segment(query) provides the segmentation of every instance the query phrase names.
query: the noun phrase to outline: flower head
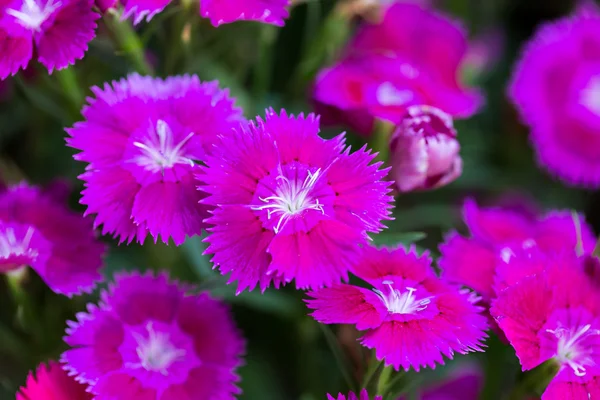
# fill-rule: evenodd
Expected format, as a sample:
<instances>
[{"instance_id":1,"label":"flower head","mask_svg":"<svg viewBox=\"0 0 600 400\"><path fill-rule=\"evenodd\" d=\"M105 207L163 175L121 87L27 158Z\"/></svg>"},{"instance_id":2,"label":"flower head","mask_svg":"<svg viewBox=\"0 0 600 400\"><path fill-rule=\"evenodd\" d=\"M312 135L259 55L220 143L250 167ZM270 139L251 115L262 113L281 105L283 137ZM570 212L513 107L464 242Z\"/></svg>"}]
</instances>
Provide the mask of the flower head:
<instances>
[{"instance_id":1,"label":"flower head","mask_svg":"<svg viewBox=\"0 0 600 400\"><path fill-rule=\"evenodd\" d=\"M233 322L226 306L204 293L186 296L183 288L174 283L170 283L165 275L159 276L130 274L118 276L107 292L102 293L102 301L99 306L89 305L88 312L77 314L77 322L70 322L65 340L72 348L64 353L62 359L76 379L91 385L90 389L98 400L152 399L175 400L186 398L195 399L231 399L240 392L236 385L238 378L234 371L241 363L241 356L244 351L244 342Z\"/></svg>"},{"instance_id":2,"label":"flower head","mask_svg":"<svg viewBox=\"0 0 600 400\"><path fill-rule=\"evenodd\" d=\"M596 187L600 187L600 137L597 133L600 126L600 67L594 55L600 48L600 12L595 5L580 8L574 15L543 25L525 47L520 61L515 68L509 89L509 93L523 120L531 129L531 140L540 163L550 172L570 184Z\"/></svg>"},{"instance_id":3,"label":"flower head","mask_svg":"<svg viewBox=\"0 0 600 400\"><path fill-rule=\"evenodd\" d=\"M402 248L392 249L376 249L368 246L353 272L373 287L369 289L346 284L338 284L331 287L309 292L308 307L315 311L311 314L318 322L329 323L355 324L358 330L367 330L360 342L368 348L375 348L377 358L397 369L402 368L406 370L413 368L418 371L424 365L435 369L436 364L444 364L444 357L452 358L455 352L463 354L472 351L480 351L487 327L486 318L480 314L481 308L474 304L470 295L437 278L431 267L431 259L426 255L418 256L413 248L409 252Z\"/></svg>"},{"instance_id":4,"label":"flower head","mask_svg":"<svg viewBox=\"0 0 600 400\"><path fill-rule=\"evenodd\" d=\"M552 211L542 216L532 216L527 213L511 209L495 208L479 208L475 202L469 199L465 203L463 209L464 220L471 233L471 237L465 237L455 232L450 233L440 247L441 257L439 262L443 277L451 281L471 287L487 299L494 297L494 281L499 263L507 263L516 253L539 252L546 254L556 254L564 251L573 252L578 244L577 227L570 212ZM595 245L595 239L591 229L580 216L581 238L584 252L591 252Z\"/></svg>"},{"instance_id":5,"label":"flower head","mask_svg":"<svg viewBox=\"0 0 600 400\"><path fill-rule=\"evenodd\" d=\"M524 370L531 369L552 358L560 368L558 374L549 385L541 399L564 399L593 398L600 390L600 295L596 288L586 275L582 264L585 259L581 258L570 264L559 263L549 266L543 271L523 279L516 284L500 292L492 304L491 312L514 348ZM570 397L569 392L574 393L578 392L585 395Z\"/></svg>"},{"instance_id":6,"label":"flower head","mask_svg":"<svg viewBox=\"0 0 600 400\"><path fill-rule=\"evenodd\" d=\"M61 364L52 361L47 364L41 364L37 369L35 375L31 372L28 376L25 385L21 387L16 396L16 400L36 400L41 399L64 400L92 400L92 395L86 391L87 386L79 383L69 376Z\"/></svg>"},{"instance_id":7,"label":"flower head","mask_svg":"<svg viewBox=\"0 0 600 400\"><path fill-rule=\"evenodd\" d=\"M358 396L353 392L349 392L347 398L344 394L340 393L339 393L337 397L335 397L329 394L327 395L327 399L330 400L368 400L370 399L366 389L361 390L361 391ZM374 395L373 400L383 400L382 396L375 396Z\"/></svg>"},{"instance_id":8,"label":"flower head","mask_svg":"<svg viewBox=\"0 0 600 400\"><path fill-rule=\"evenodd\" d=\"M240 20L251 20L279 26L284 26L284 21L289 15L288 9L292 0L202 0L200 7L200 14L204 17L210 19L211 23L215 26Z\"/></svg>"},{"instance_id":9,"label":"flower head","mask_svg":"<svg viewBox=\"0 0 600 400\"><path fill-rule=\"evenodd\" d=\"M467 363L464 365L460 365L451 370L451 372L440 381L427 386L420 391L420 400L475 400L481 397L484 381L484 377L483 372L477 366ZM397 400L409 400L404 396Z\"/></svg>"},{"instance_id":10,"label":"flower head","mask_svg":"<svg viewBox=\"0 0 600 400\"><path fill-rule=\"evenodd\" d=\"M390 140L390 162L392 166L392 175L399 191L404 192L415 190L431 189L443 186L457 179L462 172L462 160L459 155L460 145L450 116L437 108L426 106L412 106L407 109L407 114L400 122Z\"/></svg>"},{"instance_id":11,"label":"flower head","mask_svg":"<svg viewBox=\"0 0 600 400\"><path fill-rule=\"evenodd\" d=\"M53 291L61 294L70 295L91 291L97 282L102 279L100 271L105 246L97 240L90 221L71 211L63 203L58 201L54 190L48 191L22 183L0 190L0 271L5 272L27 266L31 266Z\"/></svg>"},{"instance_id":12,"label":"flower head","mask_svg":"<svg viewBox=\"0 0 600 400\"><path fill-rule=\"evenodd\" d=\"M426 104L439 108L454 117L466 117L471 115L480 107L481 97L476 91L463 88L458 82L458 69L467 48L466 36L461 28L456 26L446 18L433 12L421 4L397 2L390 5L385 12L383 20L378 23L366 23L360 28L347 50L344 58L335 65L320 72L317 77L313 96L318 106L325 112L324 119L327 123L346 122L366 136L371 132L376 117L396 123L405 115L407 107L418 104ZM419 46L414 45L417 37Z\"/></svg>"},{"instance_id":13,"label":"flower head","mask_svg":"<svg viewBox=\"0 0 600 400\"><path fill-rule=\"evenodd\" d=\"M0 60L0 79L4 79L10 75L14 75L19 69L25 69L35 54L40 63L44 65L50 73L55 69L63 69L83 57L89 43L95 35L96 21L100 16L92 11L93 0L13 0L1 2L0 7L0 46L3 50Z\"/></svg>"},{"instance_id":14,"label":"flower head","mask_svg":"<svg viewBox=\"0 0 600 400\"><path fill-rule=\"evenodd\" d=\"M195 76L177 76L162 80L133 74L126 79L92 89L95 96L83 110L84 122L76 123L68 132L71 136L68 140L69 145L82 151L74 157L89 164L81 178L85 183L81 202L88 206L86 214L96 214L95 225L103 225L103 234L111 233L121 241L131 242L135 237L141 244L148 233L157 241L159 235L166 244L171 237L177 246L188 236L201 234L207 207L197 204L203 195L196 190L193 174L198 168L197 162L202 161L219 134L225 133L242 120L241 111L235 107L226 90L219 89L217 82L203 83Z\"/></svg>"},{"instance_id":15,"label":"flower head","mask_svg":"<svg viewBox=\"0 0 600 400\"><path fill-rule=\"evenodd\" d=\"M328 141L319 137L319 120L313 115L293 117L282 111L280 115L268 109L265 120L260 118L237 129L229 135L223 135L215 153L207 158L198 178L201 183L200 189L209 194L202 203L216 208L206 223L211 224L207 253L213 254L213 261L223 273L231 273L231 281L239 281L238 290L253 289L258 283L263 291L273 282L277 285L295 279L297 288L315 288L347 279L347 272L354 264L361 245L367 240L367 232L377 232L383 228L382 220L389 219L390 209L389 183L381 180L387 171L378 169L381 163L370 164L375 156L363 148L353 153L345 146L343 135Z\"/></svg>"}]
</instances>

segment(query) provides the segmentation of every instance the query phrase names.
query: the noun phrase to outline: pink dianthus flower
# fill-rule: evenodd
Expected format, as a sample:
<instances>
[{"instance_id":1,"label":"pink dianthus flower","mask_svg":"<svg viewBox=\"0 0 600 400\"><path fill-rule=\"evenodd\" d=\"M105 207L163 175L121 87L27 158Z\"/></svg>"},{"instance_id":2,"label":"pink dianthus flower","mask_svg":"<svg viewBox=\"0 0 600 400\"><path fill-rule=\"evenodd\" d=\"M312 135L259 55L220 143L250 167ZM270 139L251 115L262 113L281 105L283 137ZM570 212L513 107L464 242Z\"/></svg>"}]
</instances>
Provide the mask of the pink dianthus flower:
<instances>
[{"instance_id":1,"label":"pink dianthus flower","mask_svg":"<svg viewBox=\"0 0 600 400\"><path fill-rule=\"evenodd\" d=\"M240 20L252 20L279 26L284 26L284 21L289 15L288 9L291 4L291 0L203 0L200 5L200 14L204 17L210 19L211 23L215 26Z\"/></svg>"},{"instance_id":2,"label":"pink dianthus flower","mask_svg":"<svg viewBox=\"0 0 600 400\"><path fill-rule=\"evenodd\" d=\"M134 74L123 80L92 89L95 96L82 111L85 121L76 123L73 128L67 130L70 136L67 140L69 145L81 151L74 158L89 164L80 178L85 182L81 203L88 206L86 214L96 214L95 225L103 225L103 234L111 233L121 241L130 243L135 237L141 244L148 233L157 241L159 235L166 244L171 237L177 246L184 242L186 236L200 235L204 225L202 221L207 216L206 207L198 204L203 195L196 190L193 174L198 168L197 162L204 160L219 134L226 133L242 120L241 110L235 106L227 91L219 89L217 82L202 83L196 76L175 76L163 80Z\"/></svg>"},{"instance_id":3,"label":"pink dianthus flower","mask_svg":"<svg viewBox=\"0 0 600 400\"><path fill-rule=\"evenodd\" d=\"M41 364L37 369L35 375L31 372L28 376L25 385L21 387L16 396L16 400L92 400L92 395L86 391L87 386L78 382L67 374L62 364L52 361L47 364Z\"/></svg>"},{"instance_id":4,"label":"pink dianthus flower","mask_svg":"<svg viewBox=\"0 0 600 400\"><path fill-rule=\"evenodd\" d=\"M542 216L532 216L527 213L509 209L495 208L480 208L473 200L469 199L465 202L463 209L464 219L472 237L465 237L452 231L440 247L441 256L439 263L444 278L456 283L465 285L475 290L487 300L494 298L494 281L498 263L509 259L516 253L526 250L534 250L550 254L566 251L573 252L577 245L577 229L570 211L552 211ZM581 226L581 236L584 252L591 252L595 245L595 239L591 229L580 216Z\"/></svg>"},{"instance_id":5,"label":"pink dianthus flower","mask_svg":"<svg viewBox=\"0 0 600 400\"><path fill-rule=\"evenodd\" d=\"M509 94L524 121L531 129L531 140L539 161L548 171L571 184L597 188L600 184L600 99L600 67L596 55L600 50L600 12L595 5L585 5L572 15L544 25L538 29L523 51L522 58L515 68L509 90Z\"/></svg>"},{"instance_id":6,"label":"pink dianthus flower","mask_svg":"<svg viewBox=\"0 0 600 400\"><path fill-rule=\"evenodd\" d=\"M364 346L375 349L377 358L397 369L409 370L412 366L417 372L422 367L432 367L444 363L444 356L451 359L455 352L463 354L472 351L481 351L487 325L486 318L480 314L482 308L473 304L471 295L439 279L434 272L428 255L419 256L414 249L379 249L367 247L353 271L356 275L371 285L371 289L345 284L338 284L331 287L309 292L308 307L315 310L311 315L319 322L329 324L355 324L357 329L367 331L360 340Z\"/></svg>"},{"instance_id":7,"label":"pink dianthus flower","mask_svg":"<svg viewBox=\"0 0 600 400\"><path fill-rule=\"evenodd\" d=\"M353 392L349 392L347 398L344 394L340 393L339 393L337 397L335 397L329 394L327 395L327 399L330 400L370 400L370 398L366 389L361 390L361 391L358 396ZM374 395L373 400L383 400L382 396L375 396Z\"/></svg>"},{"instance_id":8,"label":"pink dianthus flower","mask_svg":"<svg viewBox=\"0 0 600 400\"><path fill-rule=\"evenodd\" d=\"M97 240L91 222L69 209L52 194L39 188L21 184L0 189L0 271L6 272L30 265L54 292L70 296L91 291L97 282L102 279L100 272L105 246Z\"/></svg>"},{"instance_id":9,"label":"pink dianthus flower","mask_svg":"<svg viewBox=\"0 0 600 400\"><path fill-rule=\"evenodd\" d=\"M0 59L0 79L4 79L10 75L14 75L19 69L25 69L35 54L40 63L44 65L51 74L54 69L62 69L67 67L83 57L90 41L95 37L96 21L100 16L92 11L94 0L3 0L0 4L0 48L2 52Z\"/></svg>"},{"instance_id":10,"label":"pink dianthus flower","mask_svg":"<svg viewBox=\"0 0 600 400\"><path fill-rule=\"evenodd\" d=\"M360 133L367 135L371 133L375 119L379 118L396 123L402 118L409 106L419 104L434 106L455 117L467 117L476 112L482 102L481 95L475 90L463 88L458 81L458 69L467 50L467 38L462 29L447 18L434 12L422 4L397 2L390 5L386 10L382 23L365 23L359 30L346 51L345 57L335 65L320 72L317 77L313 96L316 103L324 113L324 119L326 123L346 122ZM339 111L332 115L328 112L332 108Z\"/></svg>"},{"instance_id":11,"label":"pink dianthus flower","mask_svg":"<svg viewBox=\"0 0 600 400\"><path fill-rule=\"evenodd\" d=\"M499 292L498 296L492 303L491 312L500 327L514 348L524 370L531 369L552 358L559 366L559 372L552 380L542 396L542 400L566 400L593 399L600 396L600 293L586 274L582 267L583 257L570 264L558 263L548 266L542 271L534 275L523 278L515 284Z\"/></svg>"},{"instance_id":12,"label":"pink dianthus flower","mask_svg":"<svg viewBox=\"0 0 600 400\"><path fill-rule=\"evenodd\" d=\"M273 282L277 285L295 280L297 288L316 288L346 280L348 271L356 262L361 247L368 239L367 232L377 232L384 228L381 221L389 218L392 197L388 194L390 182L382 181L388 170L379 170L381 162L371 164L375 155L363 148L351 154L342 134L328 141L319 136L319 120L312 113L306 117L289 115L283 110L280 115L268 109L265 117L241 126L230 134L223 136L214 153L204 160L206 164L198 178L201 183L200 189L209 194L201 203L216 207L206 222L210 223L207 254L213 254L212 260L223 274L231 273L231 281L238 280L238 291L255 288L258 283L263 291Z\"/></svg>"},{"instance_id":13,"label":"pink dianthus flower","mask_svg":"<svg viewBox=\"0 0 600 400\"><path fill-rule=\"evenodd\" d=\"M73 348L63 353L62 360L77 380L89 384L95 400L190 400L194 399L217 400L233 400L240 391L236 384L239 379L234 370L240 365L245 344L233 321L226 305L213 299L206 293L186 296L184 288L175 283L171 283L165 275L158 276L130 274L117 276L115 282L104 292L99 306L89 305L88 311L77 314L77 321L68 323L66 343Z\"/></svg>"}]
</instances>

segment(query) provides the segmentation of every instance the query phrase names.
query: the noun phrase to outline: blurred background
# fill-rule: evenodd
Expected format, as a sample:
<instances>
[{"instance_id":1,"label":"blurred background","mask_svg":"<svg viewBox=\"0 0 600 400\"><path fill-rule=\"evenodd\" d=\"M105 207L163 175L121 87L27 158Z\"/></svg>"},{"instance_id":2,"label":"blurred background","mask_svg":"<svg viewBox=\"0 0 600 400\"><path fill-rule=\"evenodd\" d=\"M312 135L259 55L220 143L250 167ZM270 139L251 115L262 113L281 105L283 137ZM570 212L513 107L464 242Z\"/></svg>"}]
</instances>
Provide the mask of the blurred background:
<instances>
[{"instance_id":1,"label":"blurred background","mask_svg":"<svg viewBox=\"0 0 600 400\"><path fill-rule=\"evenodd\" d=\"M73 150L66 147L64 129L80 119L80 110L91 86L120 78L133 71L146 72L136 55L143 54L157 76L187 73L199 75L202 80L219 80L222 87L228 87L248 118L264 113L265 107L284 108L292 112L311 112L310 89L316 71L332 62L361 18L342 19L331 16L337 2L333 0L306 0L293 7L291 17L283 29L245 21L216 28L198 16L196 7L186 7L186 2L175 2L151 21L136 28L138 42L125 44L114 36L123 26L107 28L103 20L85 58L69 69L49 75L35 62L25 71L0 83L0 174L8 183L24 179L40 185L61 177L72 186L71 207L84 211L78 203L81 184L77 179L85 165L72 160ZM541 208L572 208L582 210L598 233L600 226L599 196L595 193L565 186L537 167L526 130L504 93L519 48L539 24L567 14L574 7L574 0L432 0L434 6L463 22L473 40L484 37L485 60L474 58L462 70L464 82L484 88L487 100L481 112L468 120L456 121L464 163L464 174L454 183L437 191L401 195L397 200L390 228L378 236L377 243L411 242L418 239L418 245L437 255L437 246L449 229L463 230L460 207L465 196L474 196L483 204L534 204ZM329 342L333 340L351 375L362 376L368 356L356 343L357 333L347 327L321 327L308 315L300 293L291 288L234 295L234 287L227 287L203 254L202 238L192 238L179 248L148 242L144 245L119 246L109 237L102 238L111 246L106 259L106 276L123 269L167 269L173 277L196 283L232 304L235 316L248 341L246 364L241 370L242 399L275 400L297 399L306 400L324 399L327 392L347 391L345 380ZM5 278L0 276L0 399L14 399L14 392L24 383L27 372L43 360L56 359L66 346L61 342L66 322L88 302L96 300L97 294L70 299L52 293L31 270L24 283L30 304L25 308L17 306ZM492 336L487 353L457 357L457 362L472 361L485 372L482 399L497 399L520 378L518 362L511 349ZM413 392L438 380L454 368L455 361L444 368L406 376ZM366 140L348 130L351 144L360 145ZM343 129L326 128L323 135L332 137ZM105 16L107 24L114 24L114 20Z\"/></svg>"}]
</instances>

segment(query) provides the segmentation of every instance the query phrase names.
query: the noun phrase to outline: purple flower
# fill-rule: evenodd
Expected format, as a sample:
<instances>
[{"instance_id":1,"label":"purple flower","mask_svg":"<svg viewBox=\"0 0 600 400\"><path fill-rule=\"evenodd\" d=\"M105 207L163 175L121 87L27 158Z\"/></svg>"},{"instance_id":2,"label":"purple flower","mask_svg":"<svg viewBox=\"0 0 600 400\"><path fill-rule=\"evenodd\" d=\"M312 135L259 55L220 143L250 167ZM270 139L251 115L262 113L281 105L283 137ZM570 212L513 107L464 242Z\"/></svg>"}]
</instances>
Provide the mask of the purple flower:
<instances>
[{"instance_id":1,"label":"purple flower","mask_svg":"<svg viewBox=\"0 0 600 400\"><path fill-rule=\"evenodd\" d=\"M596 188L600 186L600 139L597 134L600 124L600 65L594 55L600 50L600 13L595 5L588 5L579 9L574 15L543 25L525 47L520 61L515 68L509 90L510 97L515 104L523 120L531 129L531 140L540 163L550 172L570 184Z\"/></svg>"},{"instance_id":2,"label":"purple flower","mask_svg":"<svg viewBox=\"0 0 600 400\"><path fill-rule=\"evenodd\" d=\"M91 291L97 282L102 278L99 271L102 265L102 256L106 247L97 240L90 222L78 214L67 209L66 205L58 202L53 196L36 187L31 187L23 183L0 190L0 271L6 272L30 265L54 292L70 296Z\"/></svg>"},{"instance_id":3,"label":"purple flower","mask_svg":"<svg viewBox=\"0 0 600 400\"><path fill-rule=\"evenodd\" d=\"M353 392L349 392L348 397L341 393L339 393L337 397L335 397L329 394L327 395L327 399L330 400L369 400L369 396L366 390L367 389L363 389L358 396ZM382 396L375 396L374 395L373 400L383 400Z\"/></svg>"},{"instance_id":4,"label":"purple flower","mask_svg":"<svg viewBox=\"0 0 600 400\"><path fill-rule=\"evenodd\" d=\"M30 372L28 376L25 385L21 387L16 396L16 400L34 400L38 399L67 400L92 400L92 395L86 391L86 386L79 383L69 376L61 364L52 361L47 364L41 364L37 369L35 375Z\"/></svg>"},{"instance_id":5,"label":"purple flower","mask_svg":"<svg viewBox=\"0 0 600 400\"><path fill-rule=\"evenodd\" d=\"M206 222L211 225L207 252L223 274L231 273L230 281L238 281L238 292L247 288L252 291L258 283L263 291L273 282L277 286L295 279L297 288L316 288L346 279L348 270L354 265L361 246L368 240L367 232L379 232L383 227L382 220L389 219L390 209L389 183L381 180L388 171L378 169L381 163L370 164L375 156L364 148L352 153L341 135L329 141L319 137L319 119L313 115L293 117L282 111L279 116L272 110L267 110L265 120L260 118L223 137L218 145L219 152L209 156L198 178L202 184L199 188L210 195L201 202L216 208Z\"/></svg>"},{"instance_id":6,"label":"purple flower","mask_svg":"<svg viewBox=\"0 0 600 400\"><path fill-rule=\"evenodd\" d=\"M323 120L328 123L347 123L361 134L370 135L376 118L398 123L410 105L425 104L437 107L454 117L467 117L475 113L481 104L481 95L476 91L463 88L458 81L458 69L467 49L467 39L463 30L444 17L433 12L422 4L406 3L394 3L386 10L383 22L374 24L366 23L360 28L341 61L335 65L320 72L317 77L313 96L318 108L326 112ZM331 106L336 113L330 115Z\"/></svg>"},{"instance_id":7,"label":"purple flower","mask_svg":"<svg viewBox=\"0 0 600 400\"><path fill-rule=\"evenodd\" d=\"M123 7L123 13L121 17L124 20L131 17L135 25L141 22L145 19L148 23L156 14L163 11L166 6L168 6L171 0L95 0L96 4L102 13L106 13L109 9L116 9L119 5Z\"/></svg>"},{"instance_id":8,"label":"purple flower","mask_svg":"<svg viewBox=\"0 0 600 400\"><path fill-rule=\"evenodd\" d=\"M240 391L236 384L239 379L234 370L241 364L241 357L244 352L244 342L231 317L227 306L213 299L206 293L186 296L184 288L175 283L171 283L165 275L155 277L151 275L124 274L118 276L107 292L102 292L102 300L99 306L88 305L88 311L77 314L77 322L69 322L65 340L72 348L64 353L62 359L71 373L77 376L77 380L90 384L96 400L157 400L181 400L185 399L232 400Z\"/></svg>"},{"instance_id":9,"label":"purple flower","mask_svg":"<svg viewBox=\"0 0 600 400\"><path fill-rule=\"evenodd\" d=\"M453 369L444 379L420 390L420 400L476 400L480 398L482 392L484 381L483 372L477 366L466 364ZM403 396L397 400L409 400Z\"/></svg>"},{"instance_id":10,"label":"purple flower","mask_svg":"<svg viewBox=\"0 0 600 400\"><path fill-rule=\"evenodd\" d=\"M95 22L100 16L92 11L93 0L5 0L0 3L0 48L2 52L0 59L0 79L4 79L8 76L16 74L18 70L26 68L35 53L39 62L45 66L51 74L54 69L62 69L82 58L88 47L88 43L94 38L96 26Z\"/></svg>"},{"instance_id":11,"label":"purple flower","mask_svg":"<svg viewBox=\"0 0 600 400\"><path fill-rule=\"evenodd\" d=\"M465 202L463 210L464 219L472 237L465 237L452 231L440 247L441 257L439 264L444 278L470 287L489 300L495 295L494 282L499 262L508 261L516 252L536 250L549 255L565 251L573 252L577 244L577 230L570 212L552 211L543 216L534 216L514 210L498 208L479 208L475 202L469 199ZM591 252L595 245L595 239L591 229L580 216L583 251Z\"/></svg>"},{"instance_id":12,"label":"purple flower","mask_svg":"<svg viewBox=\"0 0 600 400\"><path fill-rule=\"evenodd\" d=\"M170 77L164 80L132 74L126 79L92 89L95 96L82 111L85 121L77 123L67 131L71 137L67 140L69 145L82 151L74 158L88 163L85 173L79 177L86 183L81 203L88 206L86 214L96 214L95 225L103 225L103 234L111 233L121 241L130 243L135 237L141 244L149 232L156 242L159 236L166 244L171 237L176 245L182 244L186 236L199 235L204 225L202 221L207 215L207 207L197 204L203 195L197 191L193 173L199 168L197 162L204 159L219 135L227 132L242 120L241 110L235 107L226 90L219 89L217 82L202 83L196 76L184 76Z\"/></svg>"},{"instance_id":13,"label":"purple flower","mask_svg":"<svg viewBox=\"0 0 600 400\"><path fill-rule=\"evenodd\" d=\"M455 352L463 354L472 351L481 351L483 341L487 336L484 332L487 328L486 317L480 314L482 308L473 304L471 295L437 278L431 266L431 259L426 255L418 256L414 248L407 252L404 248L390 249L377 249L368 247L352 272L371 285L371 289L345 284L340 284L307 293L313 299L307 300L308 307L315 310L311 315L319 322L329 324L355 324L358 330L367 330L360 342L368 348L375 348L377 358L397 369L402 368L408 371L411 367L418 371L422 367L435 368L436 364L444 364L444 356L452 359Z\"/></svg>"},{"instance_id":14,"label":"purple flower","mask_svg":"<svg viewBox=\"0 0 600 400\"><path fill-rule=\"evenodd\" d=\"M524 370L529 370L552 358L560 368L557 376L553 378L542 397L543 400L573 400L598 397L600 393L600 293L582 269L584 258L580 258L569 264L560 262L547 265L544 270L534 275L524 278L514 285L500 292L492 304L491 312L508 339L514 348Z\"/></svg>"},{"instance_id":15,"label":"purple flower","mask_svg":"<svg viewBox=\"0 0 600 400\"><path fill-rule=\"evenodd\" d=\"M415 190L424 190L437 188L450 183L459 177L462 172L462 160L459 154L460 147L451 117L439 109L428 106L410 106L405 116L401 121L390 139L390 163L392 167L391 173L400 192L407 192Z\"/></svg>"},{"instance_id":16,"label":"purple flower","mask_svg":"<svg viewBox=\"0 0 600 400\"><path fill-rule=\"evenodd\" d=\"M241 20L251 20L279 26L284 26L284 21L289 15L288 9L291 4L291 0L203 0L200 5L200 13L203 17L209 18L212 24L216 26Z\"/></svg>"}]
</instances>

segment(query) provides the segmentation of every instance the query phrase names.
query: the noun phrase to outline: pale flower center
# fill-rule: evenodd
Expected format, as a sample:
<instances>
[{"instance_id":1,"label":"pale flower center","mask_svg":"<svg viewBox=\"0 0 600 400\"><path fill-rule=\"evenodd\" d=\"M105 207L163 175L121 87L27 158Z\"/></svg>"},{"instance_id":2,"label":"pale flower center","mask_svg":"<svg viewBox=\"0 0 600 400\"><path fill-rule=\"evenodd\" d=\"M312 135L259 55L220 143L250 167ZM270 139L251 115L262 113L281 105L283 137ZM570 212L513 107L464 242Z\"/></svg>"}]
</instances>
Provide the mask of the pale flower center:
<instances>
[{"instance_id":1,"label":"pale flower center","mask_svg":"<svg viewBox=\"0 0 600 400\"><path fill-rule=\"evenodd\" d=\"M0 231L0 258L7 258L11 256L18 256L27 255L33 257L37 256L37 251L28 247L34 233L34 228L29 227L25 235L22 239L17 239L15 232L13 228L7 228L3 231Z\"/></svg>"},{"instance_id":2,"label":"pale flower center","mask_svg":"<svg viewBox=\"0 0 600 400\"><path fill-rule=\"evenodd\" d=\"M173 143L173 132L166 122L162 120L158 120L155 127L151 129L151 138L143 143L137 141L132 144L141 150L141 154L133 159L136 164L152 172L164 172L165 169L171 168L177 164L184 164L194 166L194 160L186 155L183 148L188 141L194 136L193 132L189 133L185 138L178 143Z\"/></svg>"},{"instance_id":3,"label":"pale flower center","mask_svg":"<svg viewBox=\"0 0 600 400\"><path fill-rule=\"evenodd\" d=\"M422 298L417 300L415 294L417 290L416 288L406 287L406 291L401 292L393 287L393 281L387 280L382 283L388 287L388 294L376 289L372 289L379 297L390 313L395 314L413 314L426 309L431 302L431 297Z\"/></svg>"},{"instance_id":4,"label":"pale flower center","mask_svg":"<svg viewBox=\"0 0 600 400\"><path fill-rule=\"evenodd\" d=\"M590 79L585 88L581 91L579 100L581 104L587 108L588 110L597 115L600 116L600 76L595 76Z\"/></svg>"},{"instance_id":5,"label":"pale flower center","mask_svg":"<svg viewBox=\"0 0 600 400\"><path fill-rule=\"evenodd\" d=\"M267 210L267 218L269 219L274 215L279 217L277 225L273 228L275 233L278 233L285 225L290 218L306 210L314 210L319 211L324 214L323 204L320 204L318 199L312 197L310 193L316 184L320 175L321 170L317 169L314 173L308 172L307 176L302 183L296 180L291 180L282 174L275 179L280 183L276 190L275 195L264 198L258 198L266 205L254 206L251 207L252 210Z\"/></svg>"},{"instance_id":6,"label":"pale flower center","mask_svg":"<svg viewBox=\"0 0 600 400\"><path fill-rule=\"evenodd\" d=\"M147 337L136 334L135 336L138 346L136 349L137 354L140 360L139 366L149 371L159 372L163 375L168 375L168 368L176 361L185 356L185 350L179 349L172 344L167 333L155 332L150 321L146 326L148 333Z\"/></svg>"},{"instance_id":7,"label":"pale flower center","mask_svg":"<svg viewBox=\"0 0 600 400\"><path fill-rule=\"evenodd\" d=\"M383 106L400 106L405 104L413 100L413 92L408 90L399 90L395 85L390 82L384 82L378 86L376 96L378 103Z\"/></svg>"},{"instance_id":8,"label":"pale flower center","mask_svg":"<svg viewBox=\"0 0 600 400\"><path fill-rule=\"evenodd\" d=\"M21 10L9 9L5 12L18 20L19 24L28 29L38 31L41 29L41 25L62 5L60 1L52 0L48 0L42 8L36 0L24 0Z\"/></svg>"},{"instance_id":9,"label":"pale flower center","mask_svg":"<svg viewBox=\"0 0 600 400\"><path fill-rule=\"evenodd\" d=\"M551 333L558 339L557 344L557 349L556 358L561 364L570 367L576 376L584 376L586 373L586 366L591 366L595 365L592 355L593 350L582 345L583 341L593 335L600 335L600 330L596 329L591 329L591 325L587 324L577 328L569 329L560 326L555 330L547 329L547 332Z\"/></svg>"}]
</instances>

